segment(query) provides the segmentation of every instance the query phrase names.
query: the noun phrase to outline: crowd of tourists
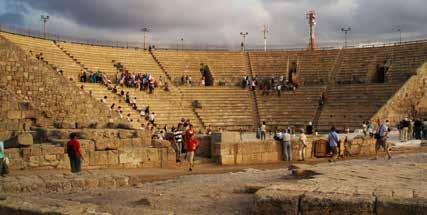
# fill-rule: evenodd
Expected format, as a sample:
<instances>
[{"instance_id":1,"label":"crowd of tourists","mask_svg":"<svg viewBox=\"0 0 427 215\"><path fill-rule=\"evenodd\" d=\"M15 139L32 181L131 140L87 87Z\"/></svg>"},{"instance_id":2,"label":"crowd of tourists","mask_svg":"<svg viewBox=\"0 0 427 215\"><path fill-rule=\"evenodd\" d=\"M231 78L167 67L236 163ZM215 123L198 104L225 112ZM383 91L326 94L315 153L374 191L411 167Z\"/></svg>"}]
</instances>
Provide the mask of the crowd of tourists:
<instances>
[{"instance_id":1,"label":"crowd of tourists","mask_svg":"<svg viewBox=\"0 0 427 215\"><path fill-rule=\"evenodd\" d=\"M252 78L248 76L243 77L241 81L240 82L240 86L245 89L246 88L253 90L260 90L264 96L269 95L272 93L276 92L279 97L280 97L282 92L285 91L291 91L291 90L295 91L298 87L299 86L297 82L290 81L286 79L284 75L280 75L278 78L273 75L269 78L263 78L256 75L254 78Z\"/></svg>"},{"instance_id":2,"label":"crowd of tourists","mask_svg":"<svg viewBox=\"0 0 427 215\"><path fill-rule=\"evenodd\" d=\"M426 119L424 122L421 118L415 119L411 119L407 117L398 122L396 126L399 132L399 137L400 141L405 142L406 142L413 139L421 140L419 139L427 139L427 123Z\"/></svg>"},{"instance_id":3,"label":"crowd of tourists","mask_svg":"<svg viewBox=\"0 0 427 215\"><path fill-rule=\"evenodd\" d=\"M278 141L281 145L282 151L282 160L290 162L292 159L292 140L298 144L297 151L298 149L298 161L304 161L307 145L307 135L319 134L314 129L313 125L310 121L305 128L297 129L290 127L282 129L275 128L274 130L267 131L266 122L263 122L257 129L256 134L257 138L263 141L266 139L266 133L270 133L274 140ZM378 153L382 148L387 159L392 159L390 148L391 146L388 140L391 129L389 120L380 121L382 120L378 119L374 123L368 122L369 121L363 122L363 133L365 137L371 138L375 138L375 159L377 159ZM332 157L328 160L331 162L335 162L340 154L341 155L350 154L347 139L350 133L350 129L345 129L345 133L340 133L333 125L327 134L327 154ZM398 129L402 130L400 138L405 138L406 133L413 132L415 138L420 139L425 137L426 127L427 121L421 122L421 120L416 120L413 122L414 126L414 131L410 130L409 127L411 123L407 118L398 124ZM415 125L417 125L417 129L415 129Z\"/></svg>"}]
</instances>

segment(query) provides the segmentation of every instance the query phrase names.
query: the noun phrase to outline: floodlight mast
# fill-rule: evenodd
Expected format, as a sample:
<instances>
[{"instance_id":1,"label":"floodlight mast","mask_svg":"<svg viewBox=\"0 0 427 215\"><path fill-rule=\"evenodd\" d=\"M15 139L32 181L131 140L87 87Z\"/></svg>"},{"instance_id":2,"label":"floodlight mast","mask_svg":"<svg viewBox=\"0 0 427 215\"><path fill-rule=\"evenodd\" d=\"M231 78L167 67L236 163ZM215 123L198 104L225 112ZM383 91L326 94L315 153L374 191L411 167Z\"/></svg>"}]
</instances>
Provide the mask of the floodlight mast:
<instances>
[{"instance_id":1,"label":"floodlight mast","mask_svg":"<svg viewBox=\"0 0 427 215\"><path fill-rule=\"evenodd\" d=\"M140 30L144 33L144 51L146 48L146 36L147 32L151 31L147 28L145 27Z\"/></svg>"},{"instance_id":2,"label":"floodlight mast","mask_svg":"<svg viewBox=\"0 0 427 215\"><path fill-rule=\"evenodd\" d=\"M344 48L347 48L348 46L348 35L351 31L351 27L346 27L348 28L341 28L341 31L344 32L345 39Z\"/></svg>"},{"instance_id":3,"label":"floodlight mast","mask_svg":"<svg viewBox=\"0 0 427 215\"><path fill-rule=\"evenodd\" d=\"M47 34L47 30L46 28L47 22L49 19L50 18L49 15L41 15L41 19L43 22L43 34L45 39Z\"/></svg>"},{"instance_id":4,"label":"floodlight mast","mask_svg":"<svg viewBox=\"0 0 427 215\"><path fill-rule=\"evenodd\" d=\"M245 32L240 32L240 36L241 34L243 38L243 41L242 44L243 42L242 51L245 51L246 43L246 37L248 34L248 32L243 33Z\"/></svg>"},{"instance_id":5,"label":"floodlight mast","mask_svg":"<svg viewBox=\"0 0 427 215\"><path fill-rule=\"evenodd\" d=\"M269 34L268 26L266 25L263 26L263 31L262 31L264 35L264 51L267 51L267 38L268 40L267 36L268 32Z\"/></svg>"},{"instance_id":6,"label":"floodlight mast","mask_svg":"<svg viewBox=\"0 0 427 215\"><path fill-rule=\"evenodd\" d=\"M311 10L307 12L306 17L308 19L309 29L309 43L308 48L309 50L313 50L317 48L317 45L315 33L316 17L316 12L313 10Z\"/></svg>"}]
</instances>

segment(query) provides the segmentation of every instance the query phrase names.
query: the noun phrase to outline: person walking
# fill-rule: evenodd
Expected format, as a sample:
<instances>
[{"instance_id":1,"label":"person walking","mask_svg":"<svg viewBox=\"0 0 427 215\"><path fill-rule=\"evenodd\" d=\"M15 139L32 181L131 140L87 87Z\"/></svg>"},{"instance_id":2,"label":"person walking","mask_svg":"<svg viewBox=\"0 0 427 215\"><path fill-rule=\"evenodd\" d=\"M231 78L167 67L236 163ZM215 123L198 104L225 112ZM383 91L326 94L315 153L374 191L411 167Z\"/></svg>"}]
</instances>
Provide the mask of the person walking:
<instances>
[{"instance_id":1,"label":"person walking","mask_svg":"<svg viewBox=\"0 0 427 215\"><path fill-rule=\"evenodd\" d=\"M5 156L4 143L4 142L0 140L0 174L3 178L4 177L8 174L8 168Z\"/></svg>"},{"instance_id":2,"label":"person walking","mask_svg":"<svg viewBox=\"0 0 427 215\"><path fill-rule=\"evenodd\" d=\"M291 137L290 132L287 130L285 130L283 136L283 152L284 160L289 161L289 163L292 159L292 152Z\"/></svg>"},{"instance_id":3,"label":"person walking","mask_svg":"<svg viewBox=\"0 0 427 215\"><path fill-rule=\"evenodd\" d=\"M339 135L337 132L335 127L333 126L332 126L329 133L328 134L328 143L330 148L332 152L332 158L328 160L330 161L328 162L335 162L338 156L338 144L340 140Z\"/></svg>"},{"instance_id":4,"label":"person walking","mask_svg":"<svg viewBox=\"0 0 427 215\"><path fill-rule=\"evenodd\" d=\"M81 162L83 159L82 153L81 152L80 143L77 139L77 134L75 133L71 133L70 136L70 140L67 144L67 153L69 157L71 169L71 172L76 173L80 172L81 170Z\"/></svg>"},{"instance_id":5,"label":"person walking","mask_svg":"<svg viewBox=\"0 0 427 215\"><path fill-rule=\"evenodd\" d=\"M301 134L299 138L298 152L299 156L299 161L304 161L305 159L305 152L307 145L307 138L304 132L304 129L301 129Z\"/></svg>"},{"instance_id":6,"label":"person walking","mask_svg":"<svg viewBox=\"0 0 427 215\"><path fill-rule=\"evenodd\" d=\"M179 163L182 161L180 159L182 152L183 145L182 147L183 141L182 125L183 124L179 123L177 129L174 129L175 146L176 150L176 162Z\"/></svg>"},{"instance_id":7,"label":"person walking","mask_svg":"<svg viewBox=\"0 0 427 215\"><path fill-rule=\"evenodd\" d=\"M374 136L376 140L375 151L375 161L377 158L378 152L381 147L383 148L388 157L388 159L391 159L391 154L389 150L389 144L387 143L388 133L389 132L388 125L385 123L381 123L380 119L377 120L378 127Z\"/></svg>"}]
</instances>

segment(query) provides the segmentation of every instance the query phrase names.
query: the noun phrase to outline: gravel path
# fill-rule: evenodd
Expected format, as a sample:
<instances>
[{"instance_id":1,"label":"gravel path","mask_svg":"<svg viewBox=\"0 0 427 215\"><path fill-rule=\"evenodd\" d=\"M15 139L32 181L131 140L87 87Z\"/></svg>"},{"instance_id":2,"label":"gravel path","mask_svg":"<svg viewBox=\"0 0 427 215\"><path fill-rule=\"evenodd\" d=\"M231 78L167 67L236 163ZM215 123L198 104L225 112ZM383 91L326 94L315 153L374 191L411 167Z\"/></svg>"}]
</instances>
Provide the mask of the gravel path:
<instances>
[{"instance_id":1,"label":"gravel path","mask_svg":"<svg viewBox=\"0 0 427 215\"><path fill-rule=\"evenodd\" d=\"M292 177L287 169L259 170L250 168L240 172L230 173L180 176L174 179L140 184L135 186L111 190L102 189L80 192L46 194L41 196L59 199L102 205L105 211L114 214L138 214L150 212L150 214L249 214L253 200L253 195L243 192L247 184L257 184L261 186L273 186L295 189L317 190L323 192L358 193L381 193L400 196L411 196L415 194L422 197L427 197L427 153L419 153L417 154L405 154L399 155L389 161L381 159L375 161L367 159L359 160L351 160L334 163L324 163L313 165L297 165L302 169L308 169L318 173L314 178L298 180ZM337 185L331 187L331 183Z\"/></svg>"}]
</instances>

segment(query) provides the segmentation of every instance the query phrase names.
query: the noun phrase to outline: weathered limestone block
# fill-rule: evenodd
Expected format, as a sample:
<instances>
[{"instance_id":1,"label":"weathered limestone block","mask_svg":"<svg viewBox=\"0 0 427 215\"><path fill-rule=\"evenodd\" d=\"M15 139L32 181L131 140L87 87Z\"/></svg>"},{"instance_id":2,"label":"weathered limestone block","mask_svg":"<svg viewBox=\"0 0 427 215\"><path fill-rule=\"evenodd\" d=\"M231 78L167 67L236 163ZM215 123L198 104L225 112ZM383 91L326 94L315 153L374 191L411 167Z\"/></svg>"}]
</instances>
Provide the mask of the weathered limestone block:
<instances>
[{"instance_id":1,"label":"weathered limestone block","mask_svg":"<svg viewBox=\"0 0 427 215\"><path fill-rule=\"evenodd\" d=\"M132 130L127 130L121 129L120 131L119 129L118 137L122 139L125 139L137 137L137 135L136 131Z\"/></svg>"},{"instance_id":2,"label":"weathered limestone block","mask_svg":"<svg viewBox=\"0 0 427 215\"><path fill-rule=\"evenodd\" d=\"M99 151L104 150L117 150L118 148L118 142L114 139L101 138L99 139L94 139L95 145L95 150Z\"/></svg>"},{"instance_id":3,"label":"weathered limestone block","mask_svg":"<svg viewBox=\"0 0 427 215\"><path fill-rule=\"evenodd\" d=\"M91 153L89 160L89 164L92 166L105 166L118 165L119 163L119 154L117 150L112 150L110 151L95 151Z\"/></svg>"},{"instance_id":4,"label":"weathered limestone block","mask_svg":"<svg viewBox=\"0 0 427 215\"><path fill-rule=\"evenodd\" d=\"M125 164L129 167L130 166L136 167L140 167L142 166L144 153L143 152L144 149L140 147L129 147L127 148L121 148L119 151L119 163L121 164Z\"/></svg>"},{"instance_id":5,"label":"weathered limestone block","mask_svg":"<svg viewBox=\"0 0 427 215\"><path fill-rule=\"evenodd\" d=\"M13 138L5 142L5 147L10 148L28 147L32 145L34 141L33 140L33 136L29 133L21 133L19 134Z\"/></svg>"},{"instance_id":6,"label":"weathered limestone block","mask_svg":"<svg viewBox=\"0 0 427 215\"><path fill-rule=\"evenodd\" d=\"M133 147L142 147L143 145L143 140L141 138L137 137L138 138L122 139L115 139L116 142L118 146L118 148Z\"/></svg>"},{"instance_id":7,"label":"weathered limestone block","mask_svg":"<svg viewBox=\"0 0 427 215\"><path fill-rule=\"evenodd\" d=\"M240 132L222 132L221 135L221 142L224 143L237 143L241 141L240 136Z\"/></svg>"},{"instance_id":8,"label":"weathered limestone block","mask_svg":"<svg viewBox=\"0 0 427 215\"><path fill-rule=\"evenodd\" d=\"M376 211L378 215L402 215L423 214L427 214L427 199L421 198L400 199L396 198L384 197L378 197L377 200Z\"/></svg>"},{"instance_id":9,"label":"weathered limestone block","mask_svg":"<svg viewBox=\"0 0 427 215\"><path fill-rule=\"evenodd\" d=\"M10 160L12 159L16 159L21 158L21 156L20 149L16 148L11 148L9 149L5 149L5 156L7 156Z\"/></svg>"},{"instance_id":10,"label":"weathered limestone block","mask_svg":"<svg viewBox=\"0 0 427 215\"><path fill-rule=\"evenodd\" d=\"M7 115L8 119L12 120L17 119L23 119L23 116L22 111L14 111L10 110L12 111L8 111Z\"/></svg>"},{"instance_id":11,"label":"weathered limestone block","mask_svg":"<svg viewBox=\"0 0 427 215\"><path fill-rule=\"evenodd\" d=\"M299 199L303 196L304 192L294 191L276 190L267 188L259 190L255 193L254 208L253 207L254 214L266 215L275 214L298 214L298 207Z\"/></svg>"},{"instance_id":12,"label":"weathered limestone block","mask_svg":"<svg viewBox=\"0 0 427 215\"><path fill-rule=\"evenodd\" d=\"M152 140L152 146L155 148L166 148L171 147L171 143L169 141L165 140L159 140L156 139Z\"/></svg>"},{"instance_id":13,"label":"weathered limestone block","mask_svg":"<svg viewBox=\"0 0 427 215\"><path fill-rule=\"evenodd\" d=\"M44 144L40 144L41 148L40 146L43 155L51 155L66 154L65 149L64 147L60 147L52 145Z\"/></svg>"},{"instance_id":14,"label":"weathered limestone block","mask_svg":"<svg viewBox=\"0 0 427 215\"><path fill-rule=\"evenodd\" d=\"M373 214L375 209L375 197L366 195L348 195L333 193L334 194L315 192L308 192L303 196L301 203L301 212L308 215L321 214Z\"/></svg>"}]
</instances>

